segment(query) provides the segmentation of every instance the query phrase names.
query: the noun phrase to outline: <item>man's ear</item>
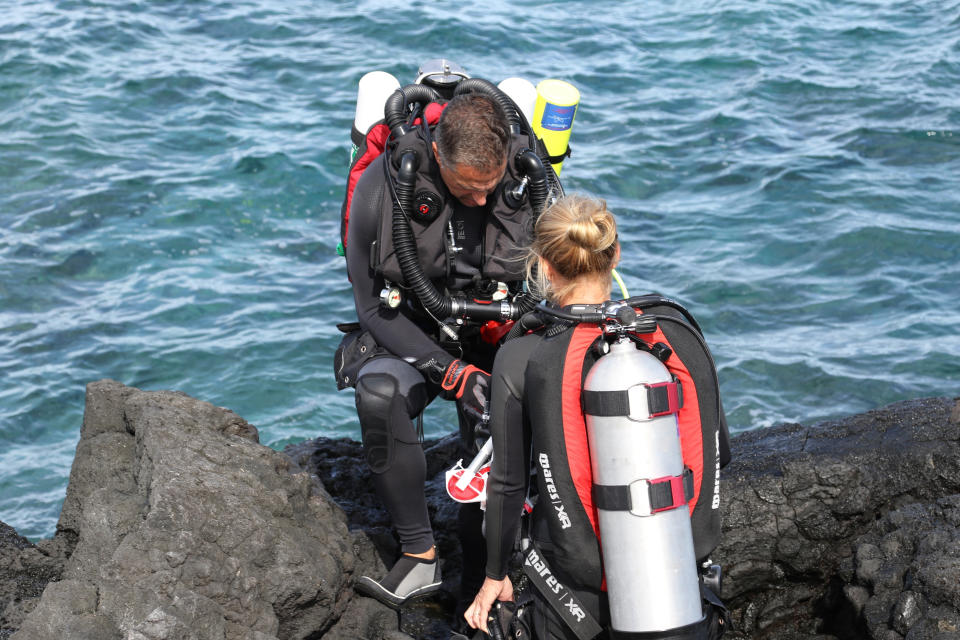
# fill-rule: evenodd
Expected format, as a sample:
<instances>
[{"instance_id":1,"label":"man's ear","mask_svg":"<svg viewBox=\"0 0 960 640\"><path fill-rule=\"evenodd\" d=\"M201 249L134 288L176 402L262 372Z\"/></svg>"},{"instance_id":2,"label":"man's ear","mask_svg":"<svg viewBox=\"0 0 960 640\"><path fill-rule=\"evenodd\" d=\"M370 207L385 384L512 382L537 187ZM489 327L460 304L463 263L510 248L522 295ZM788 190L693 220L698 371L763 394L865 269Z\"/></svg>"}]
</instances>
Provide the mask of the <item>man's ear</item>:
<instances>
[{"instance_id":1,"label":"man's ear","mask_svg":"<svg viewBox=\"0 0 960 640\"><path fill-rule=\"evenodd\" d=\"M440 164L440 162L438 150L437 145L435 141L432 141L431 144L433 153L437 164Z\"/></svg>"}]
</instances>

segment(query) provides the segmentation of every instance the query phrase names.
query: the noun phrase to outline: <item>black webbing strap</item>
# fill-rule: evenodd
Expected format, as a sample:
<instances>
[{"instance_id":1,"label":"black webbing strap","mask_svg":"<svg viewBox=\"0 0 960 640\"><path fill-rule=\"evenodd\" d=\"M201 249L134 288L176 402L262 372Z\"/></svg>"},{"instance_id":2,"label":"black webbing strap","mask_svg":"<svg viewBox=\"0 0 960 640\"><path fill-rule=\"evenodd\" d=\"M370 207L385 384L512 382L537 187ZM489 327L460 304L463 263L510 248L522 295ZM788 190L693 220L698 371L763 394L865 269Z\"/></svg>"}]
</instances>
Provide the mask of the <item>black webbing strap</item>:
<instances>
[{"instance_id":1,"label":"black webbing strap","mask_svg":"<svg viewBox=\"0 0 960 640\"><path fill-rule=\"evenodd\" d=\"M639 480L646 482L650 508L649 512L636 515L649 515L685 506L694 497L694 478L692 470L686 467L680 476L671 476L650 480ZM634 505L631 494L631 485L601 485L595 484L592 489L592 495L595 507L607 511L633 511L642 505Z\"/></svg>"},{"instance_id":2,"label":"black webbing strap","mask_svg":"<svg viewBox=\"0 0 960 640\"><path fill-rule=\"evenodd\" d=\"M546 158L550 164L556 164L564 161L564 158L571 157L572 153L572 148L568 145L565 151L562 154L546 156Z\"/></svg>"},{"instance_id":3,"label":"black webbing strap","mask_svg":"<svg viewBox=\"0 0 960 640\"><path fill-rule=\"evenodd\" d=\"M351 142L358 147L361 147L364 141L366 136L365 132L360 132L355 126L351 126Z\"/></svg>"},{"instance_id":4,"label":"black webbing strap","mask_svg":"<svg viewBox=\"0 0 960 640\"><path fill-rule=\"evenodd\" d=\"M531 543L526 552L523 567L524 571L534 586L551 607L580 640L591 640L603 631L602 627L583 605L571 590L557 580L543 556Z\"/></svg>"},{"instance_id":5,"label":"black webbing strap","mask_svg":"<svg viewBox=\"0 0 960 640\"><path fill-rule=\"evenodd\" d=\"M584 413L591 416L604 417L630 416L629 390L600 391L584 390L582 394L582 404ZM682 406L682 390L679 381L672 381L643 385L647 390L647 402L650 419L678 412Z\"/></svg>"},{"instance_id":6,"label":"black webbing strap","mask_svg":"<svg viewBox=\"0 0 960 640\"><path fill-rule=\"evenodd\" d=\"M636 632L627 632L611 629L610 634L611 640L709 640L709 630L707 625L708 619L704 617L695 622L681 627L660 631Z\"/></svg>"},{"instance_id":7,"label":"black webbing strap","mask_svg":"<svg viewBox=\"0 0 960 640\"><path fill-rule=\"evenodd\" d=\"M607 511L630 511L632 504L630 489L630 485L604 485L594 484L592 488L592 495L594 506L599 509Z\"/></svg>"},{"instance_id":8,"label":"black webbing strap","mask_svg":"<svg viewBox=\"0 0 960 640\"><path fill-rule=\"evenodd\" d=\"M583 412L588 415L602 417L612 417L629 415L629 399L627 390L605 391L599 391L583 390L582 395Z\"/></svg>"}]
</instances>

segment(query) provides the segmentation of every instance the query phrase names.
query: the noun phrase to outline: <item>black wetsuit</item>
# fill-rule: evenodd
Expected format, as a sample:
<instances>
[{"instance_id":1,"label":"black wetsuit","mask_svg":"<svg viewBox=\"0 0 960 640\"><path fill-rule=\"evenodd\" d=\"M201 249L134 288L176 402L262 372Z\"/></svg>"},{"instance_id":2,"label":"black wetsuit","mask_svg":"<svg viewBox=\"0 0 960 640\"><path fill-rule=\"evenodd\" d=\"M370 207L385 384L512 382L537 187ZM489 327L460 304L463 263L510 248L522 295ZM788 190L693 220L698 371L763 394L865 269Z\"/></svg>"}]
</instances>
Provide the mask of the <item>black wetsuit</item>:
<instances>
[{"instance_id":1,"label":"black wetsuit","mask_svg":"<svg viewBox=\"0 0 960 640\"><path fill-rule=\"evenodd\" d=\"M532 451L539 451L548 439L560 450L564 448L563 426L559 421L537 427L531 423L530 403L542 400L546 394L555 394L561 382L561 370L553 368L534 376L528 375L528 365L538 348L542 348L545 338L539 334L530 334L513 340L497 354L491 378L491 416L489 425L494 444L492 468L488 480L485 528L487 547L486 575L498 580L506 576L519 530L522 511L529 487ZM556 512L549 499L539 497L531 517L531 536L543 554L552 562L554 571L565 586L572 588L593 616L602 623L608 620L605 598L596 575L600 562L600 548L593 531L583 516L584 508L569 483L562 482L558 473L556 487L575 528L572 538L576 539L577 557L571 560L578 569L564 571L564 562L557 562L548 520ZM534 608L533 620L537 638L572 640L578 638L534 589L537 604ZM568 334L546 339L561 342L560 348L565 351ZM554 472L567 462L553 457ZM540 490L546 497L540 473ZM545 381L550 385L547 390L541 386ZM540 437L533 436L539 429Z\"/></svg>"},{"instance_id":2,"label":"black wetsuit","mask_svg":"<svg viewBox=\"0 0 960 640\"><path fill-rule=\"evenodd\" d=\"M377 493L390 513L404 552L417 553L427 551L434 543L424 492L426 460L412 421L438 394L438 387L426 379L413 364L434 358L442 364L459 358L489 372L496 349L465 329L460 336L467 335L456 351L448 352L439 343L437 322L424 312L408 291L399 310L384 309L379 298L386 281L370 266L370 250L380 228L385 184L382 155L362 175L353 194L346 256L360 326L373 336L385 353L367 362L360 370L356 384L356 398L367 457L372 469ZM468 285L479 275L482 262L486 214L483 208L469 208L457 203L447 226L454 243L451 279L439 285L455 289ZM481 530L482 513L477 503L461 507L459 528L464 555L463 592L470 597L482 581L485 552ZM371 431L388 434L386 460L370 459L377 454L378 447L368 445ZM368 401L389 405L380 422L361 408ZM393 389L392 398L375 397L382 388ZM476 449L462 452L467 460L476 453ZM461 424L461 433L472 430L472 425Z\"/></svg>"}]
</instances>

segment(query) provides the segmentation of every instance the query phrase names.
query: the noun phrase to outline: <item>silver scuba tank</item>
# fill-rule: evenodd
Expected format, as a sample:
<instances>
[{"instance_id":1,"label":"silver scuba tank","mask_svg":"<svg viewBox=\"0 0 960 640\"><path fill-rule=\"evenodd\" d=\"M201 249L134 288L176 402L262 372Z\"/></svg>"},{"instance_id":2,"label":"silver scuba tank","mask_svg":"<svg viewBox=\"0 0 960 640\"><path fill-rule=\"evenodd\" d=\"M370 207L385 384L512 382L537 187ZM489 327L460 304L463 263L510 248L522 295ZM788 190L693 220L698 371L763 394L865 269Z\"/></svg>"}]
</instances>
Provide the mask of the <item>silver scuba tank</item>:
<instances>
[{"instance_id":1,"label":"silver scuba tank","mask_svg":"<svg viewBox=\"0 0 960 640\"><path fill-rule=\"evenodd\" d=\"M667 368L654 356L638 348L629 338L621 336L589 371L584 386L583 404L594 479L594 502L597 508L604 567L613 630L623 632L654 632L675 630L692 625L698 627L704 618L688 503L693 494L693 475L684 469L677 417L682 394Z\"/></svg>"}]
</instances>

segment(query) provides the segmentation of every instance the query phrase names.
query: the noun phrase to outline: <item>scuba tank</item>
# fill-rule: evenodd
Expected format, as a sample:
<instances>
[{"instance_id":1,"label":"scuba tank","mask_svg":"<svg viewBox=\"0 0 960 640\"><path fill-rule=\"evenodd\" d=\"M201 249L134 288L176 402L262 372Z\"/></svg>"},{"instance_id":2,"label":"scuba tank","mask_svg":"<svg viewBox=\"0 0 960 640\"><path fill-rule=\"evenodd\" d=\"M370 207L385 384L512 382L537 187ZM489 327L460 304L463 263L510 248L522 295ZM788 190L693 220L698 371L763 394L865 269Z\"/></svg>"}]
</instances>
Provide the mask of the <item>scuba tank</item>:
<instances>
[{"instance_id":1,"label":"scuba tank","mask_svg":"<svg viewBox=\"0 0 960 640\"><path fill-rule=\"evenodd\" d=\"M704 638L704 617L688 502L693 496L693 473L684 467L677 416L682 400L682 389L657 355L658 345L649 346L636 335L656 330L655 319L639 317L631 307L624 305L617 310L618 325L613 343L600 342L601 349L606 351L591 368L584 382L583 404L594 482L593 495L597 513L612 628L615 632L656 634L643 637Z\"/></svg>"},{"instance_id":2,"label":"scuba tank","mask_svg":"<svg viewBox=\"0 0 960 640\"><path fill-rule=\"evenodd\" d=\"M525 79L517 77L511 77L502 81L497 85L499 89L508 95L512 99L528 122L529 123L533 122L535 108L538 94L536 89L532 83Z\"/></svg>"},{"instance_id":3,"label":"scuba tank","mask_svg":"<svg viewBox=\"0 0 960 640\"><path fill-rule=\"evenodd\" d=\"M562 169L563 159L571 154L568 143L580 98L579 91L571 84L559 79L545 79L536 86L536 100L532 122L536 135L543 140L549 154L553 169L559 175Z\"/></svg>"},{"instance_id":4,"label":"scuba tank","mask_svg":"<svg viewBox=\"0 0 960 640\"><path fill-rule=\"evenodd\" d=\"M352 146L350 157L350 164L354 162L360 145L369 129L383 117L383 105L388 97L396 90L400 88L400 83L392 74L381 71L373 71L364 75L359 81L354 124L351 132Z\"/></svg>"},{"instance_id":5,"label":"scuba tank","mask_svg":"<svg viewBox=\"0 0 960 640\"><path fill-rule=\"evenodd\" d=\"M566 311L542 305L531 315L550 316L569 323L599 324L603 335L591 347L598 356L584 378L581 400L593 486L591 492L596 521L613 638L640 638L668 640L707 640L711 618L704 609L705 587L719 589L719 568L709 568L717 574L716 584L705 581L698 566L690 507L695 498L695 472L685 465L678 418L685 401L679 377L664 365L675 356L671 345L653 341L663 335L659 323L672 320L669 316L637 313L653 296L642 296L622 301L609 301L600 305L574 305ZM696 387L687 390L696 408ZM563 618L564 612L548 599ZM527 325L526 317L516 324ZM673 303L657 296L661 303Z\"/></svg>"},{"instance_id":6,"label":"scuba tank","mask_svg":"<svg viewBox=\"0 0 960 640\"><path fill-rule=\"evenodd\" d=\"M417 77L413 84L422 84L432 88L444 99L448 100L453 97L453 93L457 85L463 80L471 76L459 65L442 58L429 60L420 66ZM398 84L396 89L400 88Z\"/></svg>"}]
</instances>

